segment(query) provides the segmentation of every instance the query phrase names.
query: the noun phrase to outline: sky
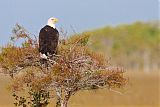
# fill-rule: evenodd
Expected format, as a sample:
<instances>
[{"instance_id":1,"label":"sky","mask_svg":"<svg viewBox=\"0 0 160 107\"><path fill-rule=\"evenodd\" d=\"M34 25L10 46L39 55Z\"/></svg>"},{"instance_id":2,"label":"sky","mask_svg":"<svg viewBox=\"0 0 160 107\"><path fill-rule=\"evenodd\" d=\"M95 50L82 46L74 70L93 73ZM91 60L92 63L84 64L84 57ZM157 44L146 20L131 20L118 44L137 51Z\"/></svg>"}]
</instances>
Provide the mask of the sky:
<instances>
[{"instance_id":1,"label":"sky","mask_svg":"<svg viewBox=\"0 0 160 107\"><path fill-rule=\"evenodd\" d=\"M59 23L55 26L59 29L62 28L70 34L73 33L73 29L77 32L81 32L94 29L105 26L109 26L111 25L113 26L126 23L132 23L138 21L149 21L158 20L159 18L160 10L159 5L160 7L160 0L1 0L0 3L0 46L7 44L11 35L12 35L12 30L16 23L18 23L27 29L30 33L35 34L38 38L39 31L42 27L46 25L48 18L49 18L53 16L59 19Z\"/></svg>"}]
</instances>

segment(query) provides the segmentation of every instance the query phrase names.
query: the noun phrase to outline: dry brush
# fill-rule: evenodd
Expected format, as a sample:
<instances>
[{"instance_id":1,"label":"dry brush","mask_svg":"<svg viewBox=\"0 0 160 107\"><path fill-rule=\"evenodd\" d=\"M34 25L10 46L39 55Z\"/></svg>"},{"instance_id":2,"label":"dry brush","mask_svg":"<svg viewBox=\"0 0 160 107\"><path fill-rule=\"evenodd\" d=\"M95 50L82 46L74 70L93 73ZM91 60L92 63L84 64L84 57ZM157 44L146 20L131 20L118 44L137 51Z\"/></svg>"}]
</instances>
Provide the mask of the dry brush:
<instances>
[{"instance_id":1,"label":"dry brush","mask_svg":"<svg viewBox=\"0 0 160 107\"><path fill-rule=\"evenodd\" d=\"M50 56L49 59L45 60L40 59L38 49L38 43L36 38L31 38L31 34L26 31L22 26L16 25L13 31L14 36L11 37L14 43L6 46L2 48L2 52L0 54L0 64L3 69L3 72L10 75L12 78L12 84L10 85L12 92L13 90L13 95L15 99L15 105L25 107L29 106L38 107L45 107L49 104L49 100L53 97L57 99L56 107L67 107L69 99L73 95L78 91L83 90L90 90L102 88L112 88L116 87L120 88L126 84L126 80L123 75L124 74L124 70L120 68L116 67L111 67L103 54L97 53L90 50L87 44L90 36L88 33L77 35L59 41L58 50L58 54ZM20 47L15 45L17 39L21 38L25 40ZM21 91L27 91L29 94L24 96L26 97L22 97L16 93Z\"/></svg>"}]
</instances>

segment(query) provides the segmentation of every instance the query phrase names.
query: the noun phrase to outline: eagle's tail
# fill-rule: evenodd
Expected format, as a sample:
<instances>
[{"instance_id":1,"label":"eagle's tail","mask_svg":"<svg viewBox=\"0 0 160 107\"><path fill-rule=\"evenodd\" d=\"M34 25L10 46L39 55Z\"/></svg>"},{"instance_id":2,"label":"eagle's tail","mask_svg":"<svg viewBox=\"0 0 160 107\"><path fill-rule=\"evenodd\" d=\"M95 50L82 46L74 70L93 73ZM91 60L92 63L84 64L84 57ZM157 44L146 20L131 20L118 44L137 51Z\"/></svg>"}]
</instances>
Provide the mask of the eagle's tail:
<instances>
[{"instance_id":1,"label":"eagle's tail","mask_svg":"<svg viewBox=\"0 0 160 107\"><path fill-rule=\"evenodd\" d=\"M49 58L44 54L41 54L40 52L40 58L45 59Z\"/></svg>"}]
</instances>

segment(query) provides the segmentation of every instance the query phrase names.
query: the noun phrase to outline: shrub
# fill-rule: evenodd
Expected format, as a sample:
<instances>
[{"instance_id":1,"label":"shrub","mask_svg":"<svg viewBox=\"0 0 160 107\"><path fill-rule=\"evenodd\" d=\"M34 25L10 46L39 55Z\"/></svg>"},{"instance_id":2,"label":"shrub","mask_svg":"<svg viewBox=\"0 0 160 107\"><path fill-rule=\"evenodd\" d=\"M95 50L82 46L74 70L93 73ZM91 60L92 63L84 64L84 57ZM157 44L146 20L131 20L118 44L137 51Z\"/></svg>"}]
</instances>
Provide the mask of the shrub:
<instances>
[{"instance_id":1,"label":"shrub","mask_svg":"<svg viewBox=\"0 0 160 107\"><path fill-rule=\"evenodd\" d=\"M124 70L120 68L116 67L111 67L103 54L94 52L89 48L87 44L90 34L84 34L73 36L69 38L64 40L60 40L58 47L58 54L45 61L42 61L39 56L37 38L31 38L31 36L24 28L17 24L14 30L14 35L11 40L14 40L14 44L3 47L0 56L0 63L3 69L4 69L4 73L8 74L12 77L12 81L11 90L13 91L13 95L15 99L15 106L21 106L25 107L29 105L36 107L45 107L49 104L49 100L52 98L53 94L50 92L54 92L57 98L56 107L67 107L68 102L70 97L78 91L83 90L91 90L101 88L109 88L116 87L120 88L126 84L126 80L123 76ZM25 40L20 47L15 45L16 39L20 38L26 39ZM23 97L19 97L18 92L26 90L28 94Z\"/></svg>"}]
</instances>

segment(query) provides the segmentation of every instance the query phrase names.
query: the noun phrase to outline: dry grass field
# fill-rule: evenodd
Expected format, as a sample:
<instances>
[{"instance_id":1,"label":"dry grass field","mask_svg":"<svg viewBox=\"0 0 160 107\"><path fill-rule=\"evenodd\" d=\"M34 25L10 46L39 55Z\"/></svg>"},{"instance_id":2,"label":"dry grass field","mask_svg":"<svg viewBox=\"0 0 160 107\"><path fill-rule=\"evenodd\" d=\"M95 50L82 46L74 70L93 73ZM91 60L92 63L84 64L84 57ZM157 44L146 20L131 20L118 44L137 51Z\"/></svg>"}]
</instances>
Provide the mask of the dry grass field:
<instances>
[{"instance_id":1,"label":"dry grass field","mask_svg":"<svg viewBox=\"0 0 160 107\"><path fill-rule=\"evenodd\" d=\"M120 94L112 91L106 90L108 89L103 90L91 91L83 91L79 92L73 96L72 96L70 101L69 103L69 107L160 107L160 97L159 88L160 84L159 79L160 74L158 72L148 73L132 72L127 72L126 75L129 79L129 82L127 86L119 90L117 90L123 94ZM11 94L7 89L7 85L9 82L9 81L6 76L2 75L0 75L0 107L14 107L13 102L13 100ZM49 107L54 107L52 103Z\"/></svg>"}]
</instances>

